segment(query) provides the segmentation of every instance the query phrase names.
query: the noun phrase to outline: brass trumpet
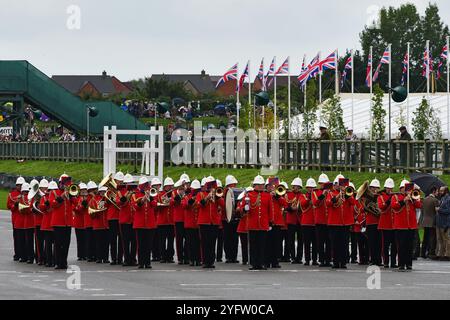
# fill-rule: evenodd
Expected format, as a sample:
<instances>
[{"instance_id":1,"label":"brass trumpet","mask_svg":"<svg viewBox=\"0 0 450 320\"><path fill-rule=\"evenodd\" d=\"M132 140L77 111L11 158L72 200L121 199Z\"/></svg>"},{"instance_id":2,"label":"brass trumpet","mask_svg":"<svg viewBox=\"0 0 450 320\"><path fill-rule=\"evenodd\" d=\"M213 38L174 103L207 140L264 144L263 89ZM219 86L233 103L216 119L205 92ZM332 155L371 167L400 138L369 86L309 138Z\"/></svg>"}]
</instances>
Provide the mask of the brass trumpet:
<instances>
[{"instance_id":1,"label":"brass trumpet","mask_svg":"<svg viewBox=\"0 0 450 320\"><path fill-rule=\"evenodd\" d=\"M282 197L286 195L287 193L287 189L282 185L278 185L276 189L275 190L276 195L279 195L277 196Z\"/></svg>"},{"instance_id":2,"label":"brass trumpet","mask_svg":"<svg viewBox=\"0 0 450 320\"><path fill-rule=\"evenodd\" d=\"M68 191L70 196L75 197L77 197L79 195L80 191L78 186L74 184L69 187L69 191Z\"/></svg>"},{"instance_id":3,"label":"brass trumpet","mask_svg":"<svg viewBox=\"0 0 450 320\"><path fill-rule=\"evenodd\" d=\"M30 208L32 207L30 205L26 205L21 203L19 203L18 208L20 212L21 212Z\"/></svg>"},{"instance_id":4,"label":"brass trumpet","mask_svg":"<svg viewBox=\"0 0 450 320\"><path fill-rule=\"evenodd\" d=\"M215 196L220 197L218 198L222 198L224 195L224 189L220 187L219 187L215 189Z\"/></svg>"},{"instance_id":5,"label":"brass trumpet","mask_svg":"<svg viewBox=\"0 0 450 320\"><path fill-rule=\"evenodd\" d=\"M420 191L416 190L413 190L411 193L411 198L414 200L420 200L421 196L421 195Z\"/></svg>"},{"instance_id":6,"label":"brass trumpet","mask_svg":"<svg viewBox=\"0 0 450 320\"><path fill-rule=\"evenodd\" d=\"M354 195L355 189L353 187L349 186L345 189L345 195L348 197L350 197Z\"/></svg>"}]
</instances>

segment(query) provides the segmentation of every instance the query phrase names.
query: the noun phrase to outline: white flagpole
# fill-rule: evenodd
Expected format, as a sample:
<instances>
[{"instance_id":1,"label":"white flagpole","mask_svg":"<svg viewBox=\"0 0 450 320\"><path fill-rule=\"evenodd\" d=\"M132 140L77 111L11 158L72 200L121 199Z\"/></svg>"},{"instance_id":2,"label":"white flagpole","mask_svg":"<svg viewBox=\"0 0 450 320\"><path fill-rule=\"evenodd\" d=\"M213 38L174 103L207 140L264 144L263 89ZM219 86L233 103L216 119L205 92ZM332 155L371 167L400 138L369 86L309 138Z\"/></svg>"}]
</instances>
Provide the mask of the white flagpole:
<instances>
[{"instance_id":1,"label":"white flagpole","mask_svg":"<svg viewBox=\"0 0 450 320\"><path fill-rule=\"evenodd\" d=\"M408 42L407 45L407 80L406 78L407 84L407 95L408 93L407 100L407 126L409 129L410 110L410 95L409 97L410 89L410 79L409 81L410 73L410 42Z\"/></svg>"},{"instance_id":2,"label":"white flagpole","mask_svg":"<svg viewBox=\"0 0 450 320\"><path fill-rule=\"evenodd\" d=\"M250 108L252 104L251 95L251 74L250 69L251 63L249 59L248 65L249 69L248 67L248 86L249 90L248 94L250 95L248 97L249 103Z\"/></svg>"},{"instance_id":3,"label":"white flagpole","mask_svg":"<svg viewBox=\"0 0 450 320\"><path fill-rule=\"evenodd\" d=\"M335 88L335 94L338 95L339 95L339 77L338 60L338 49L336 49L335 54Z\"/></svg>"},{"instance_id":4,"label":"white flagpole","mask_svg":"<svg viewBox=\"0 0 450 320\"><path fill-rule=\"evenodd\" d=\"M274 81L274 135L277 136L277 126L278 128L277 121L277 77L276 60L276 56L274 59L274 75L273 73Z\"/></svg>"},{"instance_id":5,"label":"white flagpole","mask_svg":"<svg viewBox=\"0 0 450 320\"><path fill-rule=\"evenodd\" d=\"M389 51L389 84L389 88L392 88L392 54L391 50L392 46L391 44L388 45ZM391 140L391 134L392 116L392 112L390 106L391 106L389 103L389 140Z\"/></svg>"},{"instance_id":6,"label":"white flagpole","mask_svg":"<svg viewBox=\"0 0 450 320\"><path fill-rule=\"evenodd\" d=\"M450 59L449 40L449 36L446 37L447 53L447 138L450 139Z\"/></svg>"},{"instance_id":7,"label":"white flagpole","mask_svg":"<svg viewBox=\"0 0 450 320\"><path fill-rule=\"evenodd\" d=\"M238 72L237 73L237 80L236 78L237 86L237 100L236 104L237 116L237 129L239 129L240 115L240 89L239 76L239 72ZM237 70L238 71L238 68Z\"/></svg>"},{"instance_id":8,"label":"white flagpole","mask_svg":"<svg viewBox=\"0 0 450 320\"><path fill-rule=\"evenodd\" d=\"M291 139L291 83L290 64L290 58L289 56L287 60L288 62L288 138Z\"/></svg>"},{"instance_id":9,"label":"white flagpole","mask_svg":"<svg viewBox=\"0 0 450 320\"><path fill-rule=\"evenodd\" d=\"M372 116L372 112L371 107L372 109L373 89L373 62L374 64L373 55L373 46L370 46L370 57L371 61L370 70L370 78L369 82L370 86L370 109L369 113L370 117L370 131L372 127L372 120L373 122Z\"/></svg>"},{"instance_id":10,"label":"white flagpole","mask_svg":"<svg viewBox=\"0 0 450 320\"><path fill-rule=\"evenodd\" d=\"M351 92L352 98L351 96L352 104L352 109L351 111L352 115L352 119L351 121L352 125L352 129L354 129L354 52L352 48L351 53L351 64L352 69L351 74Z\"/></svg>"},{"instance_id":11,"label":"white flagpole","mask_svg":"<svg viewBox=\"0 0 450 320\"><path fill-rule=\"evenodd\" d=\"M426 42L427 61L426 71L427 89L427 99L429 98L430 90L430 62L431 64L430 58L430 54L429 45L430 41L428 39Z\"/></svg>"},{"instance_id":12,"label":"white flagpole","mask_svg":"<svg viewBox=\"0 0 450 320\"><path fill-rule=\"evenodd\" d=\"M320 66L321 58L321 52L319 52L319 102L321 105L322 101L322 71Z\"/></svg>"}]
</instances>

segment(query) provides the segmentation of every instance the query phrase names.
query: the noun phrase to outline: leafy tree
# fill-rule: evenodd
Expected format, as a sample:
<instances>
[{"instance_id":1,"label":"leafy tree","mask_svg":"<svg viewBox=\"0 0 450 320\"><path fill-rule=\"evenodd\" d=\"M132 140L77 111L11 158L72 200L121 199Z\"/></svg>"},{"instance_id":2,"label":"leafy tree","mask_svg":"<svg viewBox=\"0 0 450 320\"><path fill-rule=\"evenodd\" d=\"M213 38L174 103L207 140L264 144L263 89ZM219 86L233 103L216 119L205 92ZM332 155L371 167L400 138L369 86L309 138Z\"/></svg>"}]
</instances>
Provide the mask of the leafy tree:
<instances>
[{"instance_id":1,"label":"leafy tree","mask_svg":"<svg viewBox=\"0 0 450 320\"><path fill-rule=\"evenodd\" d=\"M332 94L331 97L326 100L323 105L321 113L323 121L329 132L332 139L342 139L346 136L346 131L343 119L343 110L341 104L339 95Z\"/></svg>"},{"instance_id":2,"label":"leafy tree","mask_svg":"<svg viewBox=\"0 0 450 320\"><path fill-rule=\"evenodd\" d=\"M414 138L418 140L423 140L429 138L435 140L442 139L442 135L441 122L433 107L429 103L427 99L423 96L422 102L413 114L414 114L414 118L412 119L412 123L414 130Z\"/></svg>"},{"instance_id":3,"label":"leafy tree","mask_svg":"<svg viewBox=\"0 0 450 320\"><path fill-rule=\"evenodd\" d=\"M306 90L306 105L303 109L303 118L301 136L307 140L312 139L315 129L315 125L317 121L317 116L316 114L318 103L316 96L317 93L316 80L311 80L313 81L309 81Z\"/></svg>"},{"instance_id":4,"label":"leafy tree","mask_svg":"<svg viewBox=\"0 0 450 320\"><path fill-rule=\"evenodd\" d=\"M385 120L387 113L383 106L383 102L384 92L377 83L374 87L371 111L372 115L372 119L371 136L372 139L381 140L385 138L386 123Z\"/></svg>"}]
</instances>

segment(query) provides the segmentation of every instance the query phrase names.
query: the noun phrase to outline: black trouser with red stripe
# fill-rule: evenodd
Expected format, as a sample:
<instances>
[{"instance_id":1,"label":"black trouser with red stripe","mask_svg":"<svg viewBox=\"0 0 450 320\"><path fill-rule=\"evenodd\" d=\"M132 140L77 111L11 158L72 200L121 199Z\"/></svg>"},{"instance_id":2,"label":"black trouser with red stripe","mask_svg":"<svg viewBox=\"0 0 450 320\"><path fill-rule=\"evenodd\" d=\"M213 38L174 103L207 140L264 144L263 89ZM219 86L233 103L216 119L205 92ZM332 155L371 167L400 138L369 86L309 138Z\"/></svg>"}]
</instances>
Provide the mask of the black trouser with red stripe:
<instances>
[{"instance_id":1,"label":"black trouser with red stripe","mask_svg":"<svg viewBox=\"0 0 450 320\"><path fill-rule=\"evenodd\" d=\"M20 259L18 245L18 229L14 228L13 229L13 242L14 256L14 260L16 260Z\"/></svg>"},{"instance_id":2,"label":"black trouser with red stripe","mask_svg":"<svg viewBox=\"0 0 450 320\"><path fill-rule=\"evenodd\" d=\"M224 235L223 228L220 228L220 226L217 232L217 243L216 254L216 258L218 262L221 262L223 258L224 242Z\"/></svg>"},{"instance_id":3,"label":"black trouser with red stripe","mask_svg":"<svg viewBox=\"0 0 450 320\"><path fill-rule=\"evenodd\" d=\"M71 236L71 227L54 227L54 235L55 257L55 261L57 266L63 268L67 268L68 265L67 261L70 244Z\"/></svg>"},{"instance_id":4,"label":"black trouser with red stripe","mask_svg":"<svg viewBox=\"0 0 450 320\"><path fill-rule=\"evenodd\" d=\"M97 230L94 230L94 235L96 246L96 255L97 261L101 261L104 262L108 261L109 253L109 234L107 229L101 229Z\"/></svg>"},{"instance_id":5,"label":"black trouser with red stripe","mask_svg":"<svg viewBox=\"0 0 450 320\"><path fill-rule=\"evenodd\" d=\"M300 225L288 225L288 242L290 257L292 261L301 262L303 259L303 238ZM296 251L295 245L297 239L297 249Z\"/></svg>"},{"instance_id":6,"label":"black trouser with red stripe","mask_svg":"<svg viewBox=\"0 0 450 320\"><path fill-rule=\"evenodd\" d=\"M333 262L334 266L342 267L347 264L347 256L349 241L349 226L328 226L331 240L333 257Z\"/></svg>"},{"instance_id":7,"label":"black trouser with red stripe","mask_svg":"<svg viewBox=\"0 0 450 320\"><path fill-rule=\"evenodd\" d=\"M317 252L316 231L315 226L302 226L303 239L304 247L305 263L309 263L312 260L315 264L317 261Z\"/></svg>"},{"instance_id":8,"label":"black trouser with red stripe","mask_svg":"<svg viewBox=\"0 0 450 320\"><path fill-rule=\"evenodd\" d=\"M19 257L22 261L26 261L30 262L34 261L34 229L18 229L18 241Z\"/></svg>"},{"instance_id":9,"label":"black trouser with red stripe","mask_svg":"<svg viewBox=\"0 0 450 320\"><path fill-rule=\"evenodd\" d=\"M77 244L77 255L78 259L85 259L87 258L86 245L86 230L84 229L75 229L76 238Z\"/></svg>"},{"instance_id":10,"label":"black trouser with red stripe","mask_svg":"<svg viewBox=\"0 0 450 320\"><path fill-rule=\"evenodd\" d=\"M369 248L370 256L370 263L374 265L381 265L381 248L382 244L381 233L378 229L378 225L374 224L372 225L367 225L367 232Z\"/></svg>"},{"instance_id":11,"label":"black trouser with red stripe","mask_svg":"<svg viewBox=\"0 0 450 320\"><path fill-rule=\"evenodd\" d=\"M356 237L356 240L358 245L359 261L360 264L368 264L369 258L369 252L367 236L365 233L359 232L361 233L355 233Z\"/></svg>"},{"instance_id":12,"label":"black trouser with red stripe","mask_svg":"<svg viewBox=\"0 0 450 320\"><path fill-rule=\"evenodd\" d=\"M44 235L44 248L45 258L44 258L46 265L50 267L55 265L54 264L54 231L43 231Z\"/></svg>"},{"instance_id":13,"label":"black trouser with red stripe","mask_svg":"<svg viewBox=\"0 0 450 320\"><path fill-rule=\"evenodd\" d=\"M358 232L355 232L351 231L350 233L350 237L351 247L350 256L352 263L357 261L358 257Z\"/></svg>"},{"instance_id":14,"label":"black trouser with red stripe","mask_svg":"<svg viewBox=\"0 0 450 320\"><path fill-rule=\"evenodd\" d=\"M395 231L393 230L381 230L382 234L383 252L383 262L385 266L389 266L389 263L391 267L398 265L397 264L397 245L395 239Z\"/></svg>"},{"instance_id":15,"label":"black trouser with red stripe","mask_svg":"<svg viewBox=\"0 0 450 320\"><path fill-rule=\"evenodd\" d=\"M159 238L160 240L159 232L158 228L154 230L154 239L151 251L152 251L152 260L155 261L159 261L161 260L160 243Z\"/></svg>"},{"instance_id":16,"label":"black trouser with red stripe","mask_svg":"<svg viewBox=\"0 0 450 320\"><path fill-rule=\"evenodd\" d=\"M172 225L160 225L159 227L158 225L159 238L161 254L161 260L165 262L172 262L174 259L174 226Z\"/></svg>"},{"instance_id":17,"label":"black trouser with red stripe","mask_svg":"<svg viewBox=\"0 0 450 320\"><path fill-rule=\"evenodd\" d=\"M89 227L85 229L85 253L87 254L87 258L91 261L95 261L96 259L95 240L94 242L93 228L91 227Z\"/></svg>"},{"instance_id":18,"label":"black trouser with red stripe","mask_svg":"<svg viewBox=\"0 0 450 320\"><path fill-rule=\"evenodd\" d=\"M203 260L203 264L206 266L213 266L216 258L215 253L216 244L219 231L219 226L215 225L200 225L200 232L201 238L200 236L201 245Z\"/></svg>"},{"instance_id":19,"label":"black trouser with red stripe","mask_svg":"<svg viewBox=\"0 0 450 320\"><path fill-rule=\"evenodd\" d=\"M175 236L176 244L177 258L178 262L183 262L187 261L187 252L186 237L184 225L184 222L176 222L175 225Z\"/></svg>"},{"instance_id":20,"label":"black trouser with red stripe","mask_svg":"<svg viewBox=\"0 0 450 320\"><path fill-rule=\"evenodd\" d=\"M199 229L185 229L186 239L188 257L190 262L195 264L196 263L200 264L199 263L201 262L200 257L200 234Z\"/></svg>"},{"instance_id":21,"label":"black trouser with red stripe","mask_svg":"<svg viewBox=\"0 0 450 320\"><path fill-rule=\"evenodd\" d=\"M122 239L121 234L119 228L120 228L118 220L110 220L108 221L109 225L109 236L110 248L111 260L114 262L121 264L123 259L123 252Z\"/></svg>"},{"instance_id":22,"label":"black trouser with red stripe","mask_svg":"<svg viewBox=\"0 0 450 320\"><path fill-rule=\"evenodd\" d=\"M249 250L248 233L239 233L239 236L241 244L242 262L243 264L247 264L248 263L249 255Z\"/></svg>"},{"instance_id":23,"label":"black trouser with red stripe","mask_svg":"<svg viewBox=\"0 0 450 320\"><path fill-rule=\"evenodd\" d=\"M226 261L233 262L237 261L239 238L237 232L239 221L237 220L232 220L231 222L223 221L223 231L224 245L225 257Z\"/></svg>"},{"instance_id":24,"label":"black trouser with red stripe","mask_svg":"<svg viewBox=\"0 0 450 320\"><path fill-rule=\"evenodd\" d=\"M279 251L281 239L281 233L280 235L281 227L279 226L273 226L271 230L267 233L266 247L265 258L265 263L266 267L274 267L279 265Z\"/></svg>"},{"instance_id":25,"label":"black trouser with red stripe","mask_svg":"<svg viewBox=\"0 0 450 320\"><path fill-rule=\"evenodd\" d=\"M154 229L135 229L137 237L138 257L138 263L140 267L147 266L151 266L151 250L153 242L154 236Z\"/></svg>"},{"instance_id":26,"label":"black trouser with red stripe","mask_svg":"<svg viewBox=\"0 0 450 320\"><path fill-rule=\"evenodd\" d=\"M399 267L412 267L413 255L413 246L416 230L411 230L408 229L404 230L396 230L395 233L398 249Z\"/></svg>"},{"instance_id":27,"label":"black trouser with red stripe","mask_svg":"<svg viewBox=\"0 0 450 320\"><path fill-rule=\"evenodd\" d=\"M35 229L35 247L36 259L36 263L41 264L41 265L45 263L44 244L44 234L40 226L36 226Z\"/></svg>"},{"instance_id":28,"label":"black trouser with red stripe","mask_svg":"<svg viewBox=\"0 0 450 320\"><path fill-rule=\"evenodd\" d=\"M249 233L250 256L250 263L253 268L261 269L265 261L265 253L266 247L267 231L256 231L250 230Z\"/></svg>"},{"instance_id":29,"label":"black trouser with red stripe","mask_svg":"<svg viewBox=\"0 0 450 320\"><path fill-rule=\"evenodd\" d=\"M328 265L331 261L331 243L330 238L329 229L328 225L318 224L316 227L317 239L318 249L319 261L321 265Z\"/></svg>"},{"instance_id":30,"label":"black trouser with red stripe","mask_svg":"<svg viewBox=\"0 0 450 320\"><path fill-rule=\"evenodd\" d=\"M120 226L122 235L123 243L124 262L127 264L134 264L136 260L136 237L134 229L133 229L131 224L121 224Z\"/></svg>"}]
</instances>

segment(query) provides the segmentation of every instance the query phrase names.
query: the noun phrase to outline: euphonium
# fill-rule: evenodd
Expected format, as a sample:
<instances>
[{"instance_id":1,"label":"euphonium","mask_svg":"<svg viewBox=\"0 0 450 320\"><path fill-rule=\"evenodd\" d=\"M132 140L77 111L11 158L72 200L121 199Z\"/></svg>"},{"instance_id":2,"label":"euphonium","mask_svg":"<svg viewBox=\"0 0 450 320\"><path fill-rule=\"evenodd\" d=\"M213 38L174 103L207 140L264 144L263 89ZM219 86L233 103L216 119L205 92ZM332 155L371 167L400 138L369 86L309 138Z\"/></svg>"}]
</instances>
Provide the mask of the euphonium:
<instances>
[{"instance_id":1,"label":"euphonium","mask_svg":"<svg viewBox=\"0 0 450 320\"><path fill-rule=\"evenodd\" d=\"M282 185L278 185L276 189L275 190L276 195L279 195L277 196L282 197L286 195L287 191L287 189Z\"/></svg>"},{"instance_id":2,"label":"euphonium","mask_svg":"<svg viewBox=\"0 0 450 320\"><path fill-rule=\"evenodd\" d=\"M108 190L105 195L106 200L112 204L116 209L120 210L120 208L117 204L115 200L117 197L116 193L111 190Z\"/></svg>"}]
</instances>

